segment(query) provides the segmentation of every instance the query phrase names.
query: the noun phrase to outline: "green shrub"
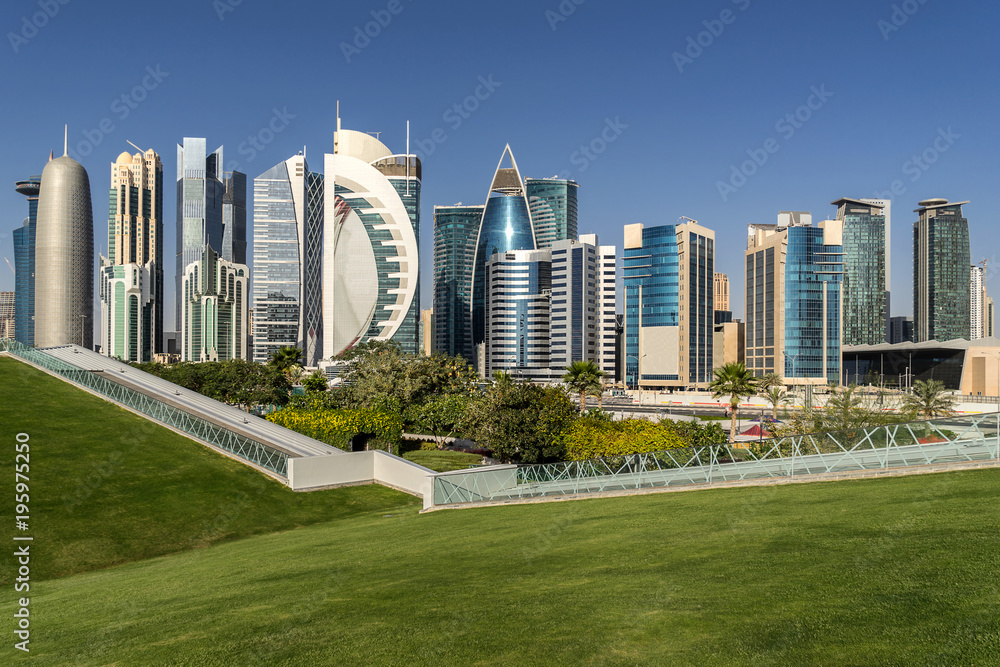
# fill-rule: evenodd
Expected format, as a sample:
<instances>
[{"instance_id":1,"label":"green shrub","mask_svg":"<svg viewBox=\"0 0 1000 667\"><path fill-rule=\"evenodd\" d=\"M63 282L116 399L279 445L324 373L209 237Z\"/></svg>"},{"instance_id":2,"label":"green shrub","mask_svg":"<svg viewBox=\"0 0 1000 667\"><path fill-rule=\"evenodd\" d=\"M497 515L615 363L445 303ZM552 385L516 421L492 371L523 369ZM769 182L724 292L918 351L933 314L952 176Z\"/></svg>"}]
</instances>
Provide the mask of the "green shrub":
<instances>
[{"instance_id":1,"label":"green shrub","mask_svg":"<svg viewBox=\"0 0 1000 667\"><path fill-rule=\"evenodd\" d=\"M398 414L361 409L315 409L311 410L295 407L289 407L269 414L266 418L272 422L289 429L316 439L341 449L350 450L353 437L359 434L373 434L374 445L369 448L384 449L391 452L397 450L402 433L402 421Z\"/></svg>"}]
</instances>

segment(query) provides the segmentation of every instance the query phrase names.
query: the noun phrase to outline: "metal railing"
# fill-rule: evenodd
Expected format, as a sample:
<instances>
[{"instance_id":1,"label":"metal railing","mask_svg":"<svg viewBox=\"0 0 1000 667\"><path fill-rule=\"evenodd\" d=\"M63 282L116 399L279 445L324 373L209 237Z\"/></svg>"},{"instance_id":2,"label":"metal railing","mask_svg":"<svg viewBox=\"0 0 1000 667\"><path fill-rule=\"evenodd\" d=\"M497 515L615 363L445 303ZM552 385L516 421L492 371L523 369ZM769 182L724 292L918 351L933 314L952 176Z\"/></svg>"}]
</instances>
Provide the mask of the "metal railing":
<instances>
[{"instance_id":1,"label":"metal railing","mask_svg":"<svg viewBox=\"0 0 1000 667\"><path fill-rule=\"evenodd\" d=\"M6 352L50 371L70 381L87 388L113 401L254 464L287 478L287 454L246 436L234 432L89 371L79 368L55 358L39 350L9 339L0 341L0 352Z\"/></svg>"},{"instance_id":2,"label":"metal railing","mask_svg":"<svg viewBox=\"0 0 1000 667\"><path fill-rule=\"evenodd\" d=\"M467 472L441 474L434 477L434 505L446 505L624 490L796 476L995 459L1000 458L1000 413L988 413L827 433L810 434L754 442L695 447L583 461L521 466L500 466Z\"/></svg>"}]
</instances>

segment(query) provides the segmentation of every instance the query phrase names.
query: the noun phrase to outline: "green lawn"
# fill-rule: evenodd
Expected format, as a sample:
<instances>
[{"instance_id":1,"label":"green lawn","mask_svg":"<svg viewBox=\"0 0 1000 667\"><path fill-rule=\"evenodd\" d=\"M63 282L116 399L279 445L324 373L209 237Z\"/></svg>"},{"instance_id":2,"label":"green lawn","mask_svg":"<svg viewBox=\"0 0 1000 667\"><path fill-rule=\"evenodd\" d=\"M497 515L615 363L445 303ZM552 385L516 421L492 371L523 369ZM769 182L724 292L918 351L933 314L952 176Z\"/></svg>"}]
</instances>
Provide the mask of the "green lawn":
<instances>
[{"instance_id":1,"label":"green lawn","mask_svg":"<svg viewBox=\"0 0 1000 667\"><path fill-rule=\"evenodd\" d=\"M478 465L482 463L483 456L447 450L414 450L403 453L404 458L418 464L438 472L444 472L468 468L471 465Z\"/></svg>"},{"instance_id":2,"label":"green lawn","mask_svg":"<svg viewBox=\"0 0 1000 667\"><path fill-rule=\"evenodd\" d=\"M421 515L405 495L366 496L366 508L327 499L333 520L315 523L317 512L279 507L322 494L273 493L272 509L287 518L276 522L256 504L241 533L202 549L180 544L182 552L50 580L31 580L31 657L12 649L12 634L0 649L0 665L27 658L34 664L199 665L687 665L995 665L1000 651L1000 511L1000 469L873 480L731 489L436 512ZM128 483L125 464L103 484L116 501L88 511L89 527L109 541L117 531L103 527L103 512L123 504L137 521L158 508L141 500L151 483ZM86 534L62 534L64 517L41 508L54 485L38 491L35 557L57 549L71 565L75 554L86 555ZM209 508L193 486L166 470L158 493L186 521L191 521L189 495L202 513ZM40 453L67 436L40 430L32 469L43 480L63 461ZM215 483L228 489L245 469L237 466L218 473ZM0 385L9 385L11 365L0 359ZM8 611L15 593L5 584L0 600ZM12 428L3 412L3 441L12 444ZM101 422L111 421L111 410L90 406ZM77 445L100 449L103 441L85 438ZM81 408L59 418L70 424ZM170 519L165 511L146 523ZM134 457L156 457L143 448ZM44 534L44 522L60 527Z\"/></svg>"},{"instance_id":3,"label":"green lawn","mask_svg":"<svg viewBox=\"0 0 1000 667\"><path fill-rule=\"evenodd\" d=\"M204 546L218 542L287 529L393 506L417 507L419 499L377 486L354 487L313 493L296 493L261 473L9 357L0 357L0 439L6 449L2 456L5 482L0 489L0 516L13 517L15 434L23 432L30 436L30 533L41 547L32 561L32 578L43 579ZM11 569L0 570L0 586L11 582Z\"/></svg>"}]
</instances>

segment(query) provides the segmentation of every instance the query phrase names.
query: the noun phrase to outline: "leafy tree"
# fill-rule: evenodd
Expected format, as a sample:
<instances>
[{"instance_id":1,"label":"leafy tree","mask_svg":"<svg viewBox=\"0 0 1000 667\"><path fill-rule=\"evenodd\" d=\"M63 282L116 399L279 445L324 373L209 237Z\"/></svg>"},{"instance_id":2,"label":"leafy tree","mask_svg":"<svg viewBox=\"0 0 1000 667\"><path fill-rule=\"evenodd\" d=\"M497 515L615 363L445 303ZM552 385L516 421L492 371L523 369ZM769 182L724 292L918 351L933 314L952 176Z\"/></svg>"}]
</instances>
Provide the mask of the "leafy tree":
<instances>
[{"instance_id":1,"label":"leafy tree","mask_svg":"<svg viewBox=\"0 0 1000 667\"><path fill-rule=\"evenodd\" d=\"M294 385L301 384L306 375L305 369L300 364L294 364L285 370L286 375L293 386Z\"/></svg>"},{"instance_id":2,"label":"leafy tree","mask_svg":"<svg viewBox=\"0 0 1000 667\"><path fill-rule=\"evenodd\" d=\"M694 447L709 446L723 444L726 440L726 434L722 427L715 421L708 422L690 421L674 421L674 427L687 447Z\"/></svg>"},{"instance_id":3,"label":"leafy tree","mask_svg":"<svg viewBox=\"0 0 1000 667\"><path fill-rule=\"evenodd\" d=\"M601 390L601 378L604 374L594 361L587 361L575 361L570 364L562 378L568 387L580 395L580 413L586 413L586 394Z\"/></svg>"},{"instance_id":4,"label":"leafy tree","mask_svg":"<svg viewBox=\"0 0 1000 667\"><path fill-rule=\"evenodd\" d=\"M310 393L317 392L326 392L328 389L328 380L326 375L322 370L317 370L302 380L302 383L306 391Z\"/></svg>"},{"instance_id":5,"label":"leafy tree","mask_svg":"<svg viewBox=\"0 0 1000 667\"><path fill-rule=\"evenodd\" d=\"M288 402L291 386L286 375L274 366L263 365L239 359L220 362L209 362L199 363L185 362L171 365L153 364L137 364L138 368L174 383L228 404L238 406L248 411L264 405L283 405Z\"/></svg>"},{"instance_id":6,"label":"leafy tree","mask_svg":"<svg viewBox=\"0 0 1000 667\"><path fill-rule=\"evenodd\" d=\"M739 404L743 398L754 395L757 391L758 381L753 375L752 371L748 370L742 362L732 362L714 370L715 378L709 387L713 392L713 397L718 398L729 395L732 417L729 440L735 443Z\"/></svg>"},{"instance_id":7,"label":"leafy tree","mask_svg":"<svg viewBox=\"0 0 1000 667\"><path fill-rule=\"evenodd\" d=\"M298 364L303 353L302 349L292 346L285 346L273 353L268 363L282 371L285 371L293 366Z\"/></svg>"},{"instance_id":8,"label":"leafy tree","mask_svg":"<svg viewBox=\"0 0 1000 667\"><path fill-rule=\"evenodd\" d=\"M472 399L471 395L455 394L446 394L431 398L424 403L411 405L404 412L404 422L411 431L416 433L433 435L439 438L450 437L458 432L458 427Z\"/></svg>"},{"instance_id":9,"label":"leafy tree","mask_svg":"<svg viewBox=\"0 0 1000 667\"><path fill-rule=\"evenodd\" d=\"M532 383L496 383L491 385L483 395L474 397L470 402L458 426L462 433L493 452L494 456L504 462L518 461L528 463L562 460L566 454L560 435L575 419L575 407L564 389L552 386L543 387Z\"/></svg>"},{"instance_id":10,"label":"leafy tree","mask_svg":"<svg viewBox=\"0 0 1000 667\"><path fill-rule=\"evenodd\" d=\"M928 419L938 416L945 416L952 413L956 402L954 397L946 394L943 382L934 379L925 381L919 380L914 382L912 394L905 395L903 401L904 409Z\"/></svg>"}]
</instances>

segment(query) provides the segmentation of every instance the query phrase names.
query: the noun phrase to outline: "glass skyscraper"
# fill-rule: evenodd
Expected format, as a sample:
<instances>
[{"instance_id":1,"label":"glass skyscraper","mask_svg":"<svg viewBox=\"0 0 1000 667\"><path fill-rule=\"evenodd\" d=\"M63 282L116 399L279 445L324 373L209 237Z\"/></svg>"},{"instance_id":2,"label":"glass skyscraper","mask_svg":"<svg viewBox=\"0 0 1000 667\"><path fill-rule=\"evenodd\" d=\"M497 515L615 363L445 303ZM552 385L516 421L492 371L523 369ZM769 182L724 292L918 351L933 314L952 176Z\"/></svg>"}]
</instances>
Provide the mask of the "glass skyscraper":
<instances>
[{"instance_id":1,"label":"glass skyscraper","mask_svg":"<svg viewBox=\"0 0 1000 667\"><path fill-rule=\"evenodd\" d=\"M843 198L831 203L838 207L837 219L843 221L843 345L876 345L886 341L889 302L887 254L887 220L881 207L862 200Z\"/></svg>"},{"instance_id":2,"label":"glass skyscraper","mask_svg":"<svg viewBox=\"0 0 1000 667\"><path fill-rule=\"evenodd\" d=\"M962 206L970 202L949 203L947 199L928 199L920 202L916 213L920 216L913 229L913 280L914 336L915 342L934 340L943 341L969 337L971 328L970 311L969 269L971 253L968 220L963 215Z\"/></svg>"},{"instance_id":3,"label":"glass skyscraper","mask_svg":"<svg viewBox=\"0 0 1000 667\"><path fill-rule=\"evenodd\" d=\"M481 205L475 206L434 206L434 350L453 356L462 356L471 364L476 363L472 343L470 322L472 297L471 292L476 239L485 207Z\"/></svg>"},{"instance_id":4,"label":"glass skyscraper","mask_svg":"<svg viewBox=\"0 0 1000 667\"><path fill-rule=\"evenodd\" d=\"M13 231L13 240L15 259L15 299L14 303L15 313L15 340L29 346L34 346L35 276L35 240L38 203L41 181L41 175L34 175L22 181L16 182L15 187L17 192L26 196L28 201L28 217L24 219L23 225Z\"/></svg>"},{"instance_id":5,"label":"glass skyscraper","mask_svg":"<svg viewBox=\"0 0 1000 667\"><path fill-rule=\"evenodd\" d=\"M578 185L575 181L556 178L541 179L527 178L524 182L538 249L550 248L554 242L560 240L576 240L578 232L578 201L577 197Z\"/></svg>"},{"instance_id":6,"label":"glass skyscraper","mask_svg":"<svg viewBox=\"0 0 1000 667\"><path fill-rule=\"evenodd\" d=\"M487 280L486 265L495 253L504 253L514 250L532 250L536 248L535 236L523 182L508 144L504 150L492 180L477 237L473 270L471 317L473 346L478 358L478 346L484 342L486 335L486 288ZM503 166L508 159L510 167ZM483 366L477 365L482 371Z\"/></svg>"},{"instance_id":7,"label":"glass skyscraper","mask_svg":"<svg viewBox=\"0 0 1000 667\"><path fill-rule=\"evenodd\" d=\"M625 312L625 376L629 386L667 388L702 387L711 381L714 329L714 232L694 222L685 224L649 227L639 224L625 226L624 261Z\"/></svg>"}]
</instances>

